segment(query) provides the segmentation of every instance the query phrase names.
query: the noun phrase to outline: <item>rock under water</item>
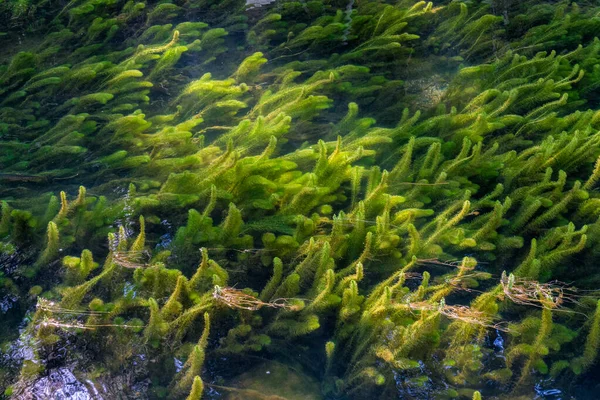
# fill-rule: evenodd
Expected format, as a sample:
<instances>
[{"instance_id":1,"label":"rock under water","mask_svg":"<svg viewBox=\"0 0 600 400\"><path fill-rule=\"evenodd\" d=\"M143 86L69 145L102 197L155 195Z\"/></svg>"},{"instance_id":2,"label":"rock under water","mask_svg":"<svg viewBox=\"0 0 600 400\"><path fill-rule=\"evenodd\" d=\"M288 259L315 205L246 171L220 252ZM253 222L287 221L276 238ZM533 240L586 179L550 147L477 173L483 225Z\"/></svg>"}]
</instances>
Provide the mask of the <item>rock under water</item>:
<instances>
[{"instance_id":1,"label":"rock under water","mask_svg":"<svg viewBox=\"0 0 600 400\"><path fill-rule=\"evenodd\" d=\"M319 384L316 379L281 363L273 361L269 361L259 365L252 369L232 379L227 385L227 389L223 389L226 394L223 398L229 400L278 400L282 399L291 400L318 400L322 399L319 388Z\"/></svg>"}]
</instances>

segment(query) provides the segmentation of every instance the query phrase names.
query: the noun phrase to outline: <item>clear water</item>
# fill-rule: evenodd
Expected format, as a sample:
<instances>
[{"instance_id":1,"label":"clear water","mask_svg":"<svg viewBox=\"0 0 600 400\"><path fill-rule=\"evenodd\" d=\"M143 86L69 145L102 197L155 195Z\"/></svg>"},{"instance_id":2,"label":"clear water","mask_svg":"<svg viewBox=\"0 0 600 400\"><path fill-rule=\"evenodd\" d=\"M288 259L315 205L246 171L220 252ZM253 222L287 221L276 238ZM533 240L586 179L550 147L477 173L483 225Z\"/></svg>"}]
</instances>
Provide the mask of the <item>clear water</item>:
<instances>
[{"instance_id":1,"label":"clear water","mask_svg":"<svg viewBox=\"0 0 600 400\"><path fill-rule=\"evenodd\" d=\"M38 294L58 301L63 289L64 271L56 259L52 265L56 268L31 279L22 272L34 265L46 238L39 232L28 245L21 245L13 252L0 252L0 386L7 389L3 397L21 399L139 399L186 398L169 386L170 378L185 370L185 362L196 338L160 357L152 346L137 339L114 344L115 353L107 361L98 344L104 340L101 335L86 336L72 327L60 331L58 342L51 346L42 346L32 329ZM323 354L323 345L338 328L333 318L314 333L296 340L279 338L266 349L235 355L219 353L218 348L234 324L231 312L218 308L216 313L222 313L211 328L209 349L202 373L205 399L301 400L374 398L391 399L469 399L473 391L449 391L463 386L452 384L431 366L442 362L433 351L430 359L418 360L418 366L407 372L399 368L392 371L393 384L388 384L386 390L357 389L334 394L323 389L332 382L326 379L327 362ZM305 117L300 113L293 116L300 120L281 141L279 149L282 153L296 154L315 149L321 137L333 144L331 127L346 116L348 102L358 102L362 117L375 118L379 126L391 128L400 120L403 107L407 107L411 113L422 109L427 117L435 118L437 106L444 102L461 68L493 61L504 50L495 48L486 58L475 52L481 41L476 37L466 54L450 51L441 60L436 52L444 52L435 45L405 46L421 56L416 58L396 50L388 55L382 50L371 59L364 57L356 61L370 67L366 77L359 72L348 72L347 85L327 89L331 102L326 113ZM128 197L130 181L137 181L140 192L155 194L168 176L160 167L153 170L159 183L155 188L141 170L122 168L106 169L95 159L109 155L111 146L118 148L118 142L108 141L88 150L85 157L70 154L48 161L43 158L22 164L20 158L11 159L11 143L29 140L13 136L15 120L0 109L0 152L0 199L22 207L29 205L38 215L53 193L64 190L69 199L75 199L81 184L88 189L87 195L93 197L106 196L109 202L122 205L123 210L105 226L97 227L102 234L122 228L127 241L134 241L139 226L135 200ZM207 57L203 52L185 58L166 74L157 77L144 110L149 117L181 112L173 105L180 101L175 89L208 73L215 79L224 80L235 73L235 68L243 59L259 49L260 45L248 43L245 28L235 29L236 24L227 19L228 15L214 15L204 9L178 15L177 22L200 21L203 15L216 20L212 27L225 26L233 30L223 41L226 51L218 52L216 60L203 65ZM355 38L360 27L370 17L355 18L358 8L369 2L351 0L347 2L328 2L327 15L332 16L337 9L343 29L339 30L335 49L309 44L278 52L267 53L269 74L260 77L266 81L249 84L250 102L255 101L268 90L281 90L282 68L292 68L286 63L295 61L307 63L295 66L307 76L320 69L350 65L350 61L336 63L335 57L329 59L329 53L359 46ZM580 376L567 375L554 379L537 373L517 395L510 384L499 384L490 380L473 386L482 392L484 399L597 399L600 367L596 364ZM254 248L246 243L208 249L210 253L228 273L230 287L250 287L258 293L270 276L272 267L264 268L260 263L271 257L261 241L262 229L248 225L247 231L254 237ZM198 201L182 206L161 198L165 205L152 214L147 232L147 252L154 255L173 248L178 229L187 222L187 209L198 205ZM298 24L309 26L319 17L315 15L316 2L288 2L281 0L248 0L242 23L251 26L273 11L285 9L286 5L297 8ZM9 27L7 35L0 36L0 63L8 66L8 60L19 51L30 49L44 40L43 29L28 29L27 24L35 25L35 10L29 9L34 17L23 26ZM554 278L565 280L571 278L595 296L600 281L597 272L576 267L569 273L570 263L593 264L597 259L593 249L587 248L581 258L566 258ZM506 332L489 328L481 345L484 349L484 365L479 372L483 373L506 362L507 344L512 340ZM96 262L115 248L96 238L97 232L90 230L79 234L72 242L57 251L60 257L80 255L83 249L90 248ZM467 2L469 7L475 8L490 3L487 12L505 19L497 24L513 42L530 26L523 22L523 27L507 20L517 6L507 1ZM216 100L208 99L201 116L209 122L209 129L202 132L207 143L215 142L225 149L226 143L220 139L221 131L229 132L231 126L219 126L226 112L220 109L212 115L209 108ZM133 276L122 275L123 280L113 284L118 296L104 288L100 295L126 298L134 302L142 296ZM177 254L162 261L185 266L180 268L189 279L196 269L198 254ZM73 105L72 114L91 112L100 126L113 117L107 112L97 112L98 103L88 106L84 102ZM499 266L502 254L478 264L479 270L497 276L502 270ZM473 173L473 190L493 191L494 180L484 178ZM561 53L574 50L571 40L587 41L585 34L573 39L566 33L557 44ZM593 93L587 97L585 106L574 103L564 109L570 112L596 107ZM447 296L457 304L469 304L477 291ZM396 87L392 83L384 89L370 89L381 85L381 76L400 78L404 81ZM389 168L400 150L391 147L383 151L390 156L381 162L381 168ZM25 369L35 370L38 364L43 364L44 371L30 379L19 379ZM372 269L381 266L385 273L393 272L393 262L381 262L369 260ZM517 321L527 313L509 309L502 310L511 322ZM56 97L63 101L76 95L67 82L61 82L65 93ZM351 198L336 199L336 213L350 208ZM577 331L584 322L567 316L565 324ZM174 22L171 17L158 15L151 25L161 25ZM453 143L445 138L442 147L449 152L460 147L460 140ZM212 214L215 220L224 220L227 208L223 200L222 208ZM88 49L81 62L95 61L94 48ZM367 280L373 287L378 281L378 276L367 269ZM570 358L583 343L564 346ZM53 126L61 113L49 110L49 126ZM494 47L500 42L493 31L484 37L491 37L488 47ZM589 163L568 173L588 173L593 163ZM465 247L456 257L480 256ZM195 132L190 145L200 148L199 129ZM292 235L295 230L285 225L276 233ZM65 53L57 52L52 65L60 65ZM378 221L369 217L365 221L375 232ZM247 144L250 148L255 139L248 133L248 143L236 143L240 148ZM171 151L158 145L147 154ZM446 8L448 2L434 2L434 10ZM222 13L218 1L204 3ZM430 37L431 32L419 32L416 27L410 33ZM120 43L110 38L105 42L117 49ZM483 282L477 290L489 290L493 285ZM414 291L418 290L420 282L405 284ZM321 218L326 219L332 213L320 208ZM315 238L324 235L328 228L314 232ZM80 143L65 134L65 143ZM185 170L186 166L173 166L174 173ZM368 160L359 165L366 168L375 161ZM299 160L300 168L309 169L304 160ZM242 319L252 319L251 314L242 312ZM566 215L556 226L566 226ZM559 8L559 2L541 2ZM33 122L18 121L22 128ZM33 290L34 285L43 285L42 291ZM469 216L475 219L480 213L475 210ZM524 139L521 148L533 144ZM228 193L219 193L221 199L228 199ZM19 21L15 16L1 21ZM169 43L170 32L161 43ZM432 267L432 275L443 275ZM139 37L140 32L131 32L131 37ZM351 91L353 84L363 90ZM194 332L199 337L201 323ZM41 107L51 108L40 99ZM287 262L292 264L298 260L291 257ZM272 316L268 311L263 314L266 319ZM231 18L238 16L232 7ZM550 226L543 226L540 231L550 230ZM429 144L429 136L424 138L423 143ZM126 348L129 354L118 354ZM89 38L88 43L94 43L95 38ZM399 64L395 58L402 58L403 62ZM443 199L433 199L444 205ZM119 40L127 39L120 33ZM73 5L65 3L66 10ZM131 26L140 22L134 19ZM158 300L164 304L166 297ZM38 150L32 146L29 152ZM136 317L143 313L131 313Z\"/></svg>"}]
</instances>

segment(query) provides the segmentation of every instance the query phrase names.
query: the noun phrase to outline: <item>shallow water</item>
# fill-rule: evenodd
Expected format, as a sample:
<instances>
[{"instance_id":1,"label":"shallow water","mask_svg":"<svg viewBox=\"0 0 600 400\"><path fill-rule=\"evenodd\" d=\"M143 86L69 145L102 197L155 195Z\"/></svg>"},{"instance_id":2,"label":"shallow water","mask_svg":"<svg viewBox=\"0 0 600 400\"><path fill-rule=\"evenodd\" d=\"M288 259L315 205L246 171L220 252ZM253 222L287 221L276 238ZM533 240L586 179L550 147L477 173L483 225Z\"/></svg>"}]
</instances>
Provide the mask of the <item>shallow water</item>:
<instances>
[{"instance_id":1,"label":"shallow water","mask_svg":"<svg viewBox=\"0 0 600 400\"><path fill-rule=\"evenodd\" d=\"M598 249L600 244L599 195L596 186L600 148L598 102L600 42L593 37L600 28L598 5L555 1L523 3L508 0L453 2L230 0L167 1L77 0L0 4L0 116L0 331L0 398L82 400L187 398L197 377L202 379L205 398L237 400L472 399L476 390L486 399L598 399L600 324ZM494 307L480 300L491 295Z\"/></svg>"}]
</instances>

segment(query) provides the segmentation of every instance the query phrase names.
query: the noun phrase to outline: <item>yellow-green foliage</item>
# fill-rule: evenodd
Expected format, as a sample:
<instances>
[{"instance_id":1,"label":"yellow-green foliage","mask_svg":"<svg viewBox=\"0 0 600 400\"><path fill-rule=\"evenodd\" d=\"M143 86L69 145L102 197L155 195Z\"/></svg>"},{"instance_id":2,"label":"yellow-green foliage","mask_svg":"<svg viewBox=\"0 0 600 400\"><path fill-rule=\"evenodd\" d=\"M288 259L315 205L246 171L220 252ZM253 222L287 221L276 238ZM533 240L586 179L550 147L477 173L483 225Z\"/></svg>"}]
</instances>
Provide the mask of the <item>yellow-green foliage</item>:
<instances>
[{"instance_id":1,"label":"yellow-green foliage","mask_svg":"<svg viewBox=\"0 0 600 400\"><path fill-rule=\"evenodd\" d=\"M584 350L582 356L573 360L572 365L572 369L576 374L580 374L591 367L596 362L600 345L600 302L599 300L592 320L590 322L591 326L586 339Z\"/></svg>"},{"instance_id":2,"label":"yellow-green foliage","mask_svg":"<svg viewBox=\"0 0 600 400\"><path fill-rule=\"evenodd\" d=\"M44 250L40 255L34 266L38 271L41 268L48 268L50 263L56 259L59 253L60 242L59 244L60 236L59 231L57 225L52 221L48 223L47 229L47 233L46 246ZM34 272L31 270L27 273L30 274Z\"/></svg>"},{"instance_id":3,"label":"yellow-green foliage","mask_svg":"<svg viewBox=\"0 0 600 400\"><path fill-rule=\"evenodd\" d=\"M204 386L202 380L199 376L195 376L194 379L190 392L186 400L199 400L201 399L204 388Z\"/></svg>"},{"instance_id":4,"label":"yellow-green foliage","mask_svg":"<svg viewBox=\"0 0 600 400\"><path fill-rule=\"evenodd\" d=\"M81 257L67 256L63 258L62 264L67 269L66 276L67 282L71 284L80 284L86 279L92 270L96 268L98 264L94 262L92 252L86 249L81 252Z\"/></svg>"},{"instance_id":5,"label":"yellow-green foliage","mask_svg":"<svg viewBox=\"0 0 600 400\"><path fill-rule=\"evenodd\" d=\"M193 347L183 368L179 375L175 377L173 382L174 388L171 395L175 397L177 393L184 392L191 389L192 393L200 391L201 394L202 390L202 383L200 379L200 388L197 382L199 379L198 377L201 373L205 357L205 353L210 329L210 320L208 314L204 313L204 319L205 323L203 332L197 345Z\"/></svg>"},{"instance_id":6,"label":"yellow-green foliage","mask_svg":"<svg viewBox=\"0 0 600 400\"><path fill-rule=\"evenodd\" d=\"M300 369L310 343L310 368L321 380L324 397L381 398L404 390L429 396L482 398L477 391L490 380L524 393L539 375L568 378L590 371L597 359L600 331L596 265L600 243L600 104L595 94L600 86L599 6L569 2L377 2L279 2L259 10L247 10L244 0L161 2L91 0L66 4L33 1L0 3L0 49L6 50L0 61L0 262L9 265L0 277L0 287L30 310L34 296L54 300L54 311L40 304L28 328L41 341L36 357L52 354L57 343L77 331L65 363L77 359L82 348L92 349L99 358L89 361L92 374L114 373L146 353L149 396L200 399L204 359L219 371L223 363L281 356ZM507 360L489 357L485 339L501 331ZM209 314L220 340L209 341ZM172 360L187 360L177 374ZM23 372L40 372L28 362ZM573 282L569 289L557 281Z\"/></svg>"}]
</instances>

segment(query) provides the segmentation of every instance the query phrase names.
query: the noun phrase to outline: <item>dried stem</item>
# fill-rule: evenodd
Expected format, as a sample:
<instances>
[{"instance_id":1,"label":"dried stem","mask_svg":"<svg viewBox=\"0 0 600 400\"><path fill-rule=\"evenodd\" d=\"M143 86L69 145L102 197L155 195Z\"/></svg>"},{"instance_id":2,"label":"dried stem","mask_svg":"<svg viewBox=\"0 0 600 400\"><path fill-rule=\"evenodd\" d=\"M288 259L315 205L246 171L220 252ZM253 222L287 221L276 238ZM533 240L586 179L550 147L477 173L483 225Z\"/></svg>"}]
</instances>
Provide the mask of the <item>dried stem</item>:
<instances>
[{"instance_id":1,"label":"dried stem","mask_svg":"<svg viewBox=\"0 0 600 400\"><path fill-rule=\"evenodd\" d=\"M231 308L243 309L252 311L256 311L263 307L280 308L290 310L294 310L295 306L290 304L288 299L282 298L276 299L270 302L264 302L253 296L245 293L241 290L229 287L221 287L217 285L214 287L213 296L216 300L226 305Z\"/></svg>"}]
</instances>

